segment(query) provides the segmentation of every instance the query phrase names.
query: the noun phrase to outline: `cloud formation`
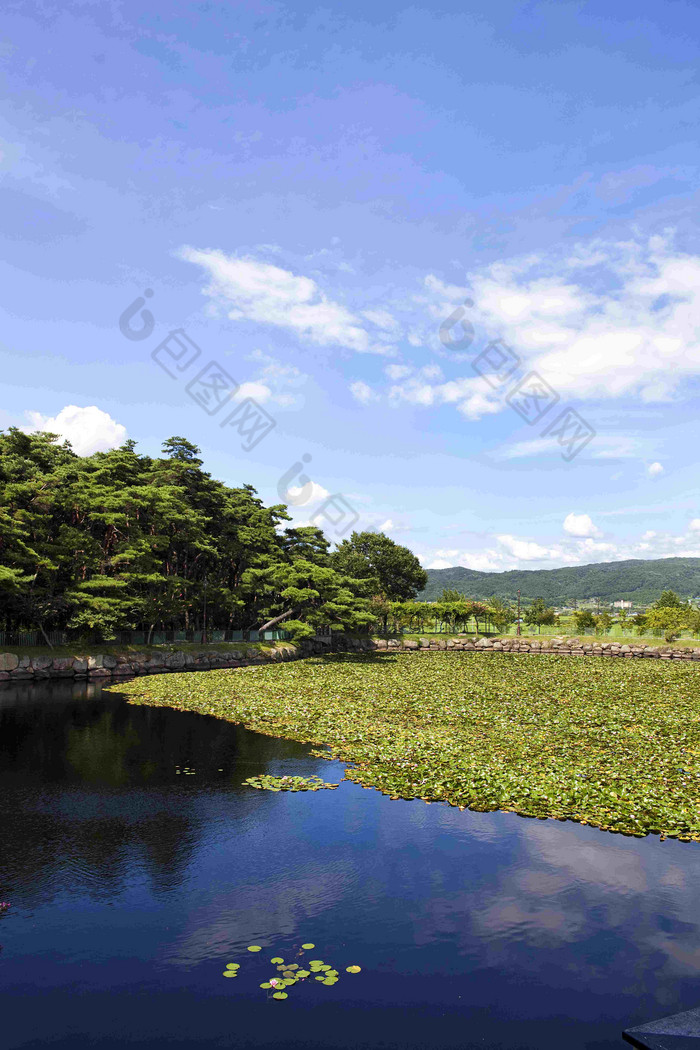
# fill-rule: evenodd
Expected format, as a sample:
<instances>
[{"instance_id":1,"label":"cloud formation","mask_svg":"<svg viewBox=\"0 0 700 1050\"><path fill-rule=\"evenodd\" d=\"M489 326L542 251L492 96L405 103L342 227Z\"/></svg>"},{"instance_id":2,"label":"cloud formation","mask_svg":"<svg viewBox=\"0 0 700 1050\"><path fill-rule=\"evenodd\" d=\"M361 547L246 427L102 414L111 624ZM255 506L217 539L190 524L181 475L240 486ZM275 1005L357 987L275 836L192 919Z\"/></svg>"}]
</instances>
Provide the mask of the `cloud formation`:
<instances>
[{"instance_id":1,"label":"cloud formation","mask_svg":"<svg viewBox=\"0 0 700 1050\"><path fill-rule=\"evenodd\" d=\"M327 297L312 278L296 274L277 266L248 256L236 257L218 249L202 250L184 246L180 251L180 257L203 268L210 280L203 292L234 321L245 320L289 330L301 339L306 339L323 346L338 346L361 353L392 354L393 349L385 344L371 340L362 320L344 306Z\"/></svg>"},{"instance_id":2,"label":"cloud formation","mask_svg":"<svg viewBox=\"0 0 700 1050\"><path fill-rule=\"evenodd\" d=\"M563 523L564 530L570 535L578 537L594 537L600 535L600 530L596 527L588 514L581 514L569 513L566 517Z\"/></svg>"},{"instance_id":3,"label":"cloud formation","mask_svg":"<svg viewBox=\"0 0 700 1050\"><path fill-rule=\"evenodd\" d=\"M35 410L26 413L32 424L21 428L26 433L44 431L58 434L63 439L69 441L74 451L80 456L87 456L95 452L102 452L121 446L127 439L127 429L95 405L82 407L68 404L54 417L43 415Z\"/></svg>"}]
</instances>

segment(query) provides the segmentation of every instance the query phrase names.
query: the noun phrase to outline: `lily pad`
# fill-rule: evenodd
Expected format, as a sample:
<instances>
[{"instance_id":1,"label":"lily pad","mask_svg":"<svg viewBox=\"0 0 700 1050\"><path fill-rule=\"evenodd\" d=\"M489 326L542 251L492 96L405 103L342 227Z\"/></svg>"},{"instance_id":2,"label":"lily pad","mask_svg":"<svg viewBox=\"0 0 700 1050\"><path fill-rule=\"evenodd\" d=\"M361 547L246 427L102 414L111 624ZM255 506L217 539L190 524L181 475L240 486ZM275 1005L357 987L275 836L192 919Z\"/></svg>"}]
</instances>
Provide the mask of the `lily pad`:
<instances>
[{"instance_id":1,"label":"lily pad","mask_svg":"<svg viewBox=\"0 0 700 1050\"><path fill-rule=\"evenodd\" d=\"M325 986L331 986L337 983L337 978L326 978L323 982Z\"/></svg>"},{"instance_id":2,"label":"lily pad","mask_svg":"<svg viewBox=\"0 0 700 1050\"><path fill-rule=\"evenodd\" d=\"M253 946L248 946L247 950L254 953L258 952L262 950L261 946L255 945L251 945Z\"/></svg>"},{"instance_id":3,"label":"lily pad","mask_svg":"<svg viewBox=\"0 0 700 1050\"><path fill-rule=\"evenodd\" d=\"M608 659L547 654L532 662L509 653L429 652L419 660L412 654L318 657L259 669L217 670L188 679L185 690L178 675L145 676L118 687L136 701L217 715L252 729L303 742L325 742L327 755L349 764L345 778L369 789L481 811L503 810L527 816L568 820L634 836L650 833L700 842L700 812L686 754L700 749L697 662L684 660Z\"/></svg>"},{"instance_id":4,"label":"lily pad","mask_svg":"<svg viewBox=\"0 0 700 1050\"><path fill-rule=\"evenodd\" d=\"M225 977L229 978L233 978L238 976L237 971L229 970L225 970L222 975Z\"/></svg>"},{"instance_id":5,"label":"lily pad","mask_svg":"<svg viewBox=\"0 0 700 1050\"><path fill-rule=\"evenodd\" d=\"M325 981L325 979L326 979L324 975L319 975L315 977L316 982L317 981Z\"/></svg>"},{"instance_id":6,"label":"lily pad","mask_svg":"<svg viewBox=\"0 0 700 1050\"><path fill-rule=\"evenodd\" d=\"M306 943L301 945L302 949L307 950L313 949L316 945L312 943Z\"/></svg>"},{"instance_id":7,"label":"lily pad","mask_svg":"<svg viewBox=\"0 0 700 1050\"><path fill-rule=\"evenodd\" d=\"M260 988L265 989L269 989L273 986L268 982L263 982L260 984Z\"/></svg>"},{"instance_id":8,"label":"lily pad","mask_svg":"<svg viewBox=\"0 0 700 1050\"><path fill-rule=\"evenodd\" d=\"M277 992L273 993L273 998L279 1000L283 1000L288 998L288 994L285 992Z\"/></svg>"},{"instance_id":9,"label":"lily pad","mask_svg":"<svg viewBox=\"0 0 700 1050\"><path fill-rule=\"evenodd\" d=\"M227 963L226 966L227 969L236 970L240 969L240 964L235 962L233 963Z\"/></svg>"},{"instance_id":10,"label":"lily pad","mask_svg":"<svg viewBox=\"0 0 700 1050\"><path fill-rule=\"evenodd\" d=\"M297 977L300 979L304 979L311 975L310 971L306 970L299 970L297 973Z\"/></svg>"},{"instance_id":11,"label":"lily pad","mask_svg":"<svg viewBox=\"0 0 700 1050\"><path fill-rule=\"evenodd\" d=\"M361 967L358 965L351 965L346 968L347 973L357 973L361 971Z\"/></svg>"},{"instance_id":12,"label":"lily pad","mask_svg":"<svg viewBox=\"0 0 700 1050\"><path fill-rule=\"evenodd\" d=\"M276 957L278 956L274 957L270 960L272 964L280 964L284 963L284 961L282 957Z\"/></svg>"},{"instance_id":13,"label":"lily pad","mask_svg":"<svg viewBox=\"0 0 700 1050\"><path fill-rule=\"evenodd\" d=\"M318 966L322 966L325 962L322 960L312 960L307 964L311 967Z\"/></svg>"},{"instance_id":14,"label":"lily pad","mask_svg":"<svg viewBox=\"0 0 700 1050\"><path fill-rule=\"evenodd\" d=\"M266 774L259 776L249 777L242 783L257 789L273 791L315 791L323 789L336 789L339 784L326 783L319 777L315 775L309 777L293 776L274 777Z\"/></svg>"}]
</instances>

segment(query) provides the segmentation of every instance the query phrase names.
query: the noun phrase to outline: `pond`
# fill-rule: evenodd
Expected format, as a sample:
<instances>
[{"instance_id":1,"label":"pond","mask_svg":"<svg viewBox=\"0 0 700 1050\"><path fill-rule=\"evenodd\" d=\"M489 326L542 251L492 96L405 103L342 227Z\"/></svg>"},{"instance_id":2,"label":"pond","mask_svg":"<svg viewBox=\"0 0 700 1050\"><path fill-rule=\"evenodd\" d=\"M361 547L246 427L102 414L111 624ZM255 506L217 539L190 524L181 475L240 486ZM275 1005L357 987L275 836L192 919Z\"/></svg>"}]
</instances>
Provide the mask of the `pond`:
<instances>
[{"instance_id":1,"label":"pond","mask_svg":"<svg viewBox=\"0 0 700 1050\"><path fill-rule=\"evenodd\" d=\"M12 905L0 918L0 1019L3 1049L50 1047L54 1050L146 1048L434 1048L620 1048L620 1029L700 1004L700 845L621 837L571 823L522 819L510 813L462 813L441 803L398 802L345 781L334 791L271 793L242 786L242 780L261 773L342 779L343 765L311 757L306 746L253 733L210 717L130 704L96 684L59 681L0 688L0 899ZM287 1001L274 1001L258 986L270 975L273 955L289 959L305 941L342 974L331 988L309 981L291 988ZM242 964L236 981L221 978L226 962Z\"/></svg>"}]
</instances>

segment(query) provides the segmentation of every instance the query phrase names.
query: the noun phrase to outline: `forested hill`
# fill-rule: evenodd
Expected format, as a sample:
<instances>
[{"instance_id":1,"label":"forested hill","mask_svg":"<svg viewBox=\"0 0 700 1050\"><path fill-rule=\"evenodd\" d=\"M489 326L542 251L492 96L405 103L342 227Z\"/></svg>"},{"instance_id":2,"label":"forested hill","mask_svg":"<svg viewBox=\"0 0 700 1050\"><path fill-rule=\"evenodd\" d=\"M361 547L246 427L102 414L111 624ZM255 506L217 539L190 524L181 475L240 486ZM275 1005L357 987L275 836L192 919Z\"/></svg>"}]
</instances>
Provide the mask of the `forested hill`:
<instances>
[{"instance_id":1,"label":"forested hill","mask_svg":"<svg viewBox=\"0 0 700 1050\"><path fill-rule=\"evenodd\" d=\"M434 600L441 595L443 588L455 589L468 597L484 599L496 596L510 600L514 599L519 588L524 598L543 597L548 604L559 605L596 598L604 602L624 599L643 604L656 600L664 589L670 589L687 598L700 596L700 558L666 558L653 560L628 560L546 570L519 570L487 573L460 567L428 570L428 584L418 597L422 600Z\"/></svg>"}]
</instances>

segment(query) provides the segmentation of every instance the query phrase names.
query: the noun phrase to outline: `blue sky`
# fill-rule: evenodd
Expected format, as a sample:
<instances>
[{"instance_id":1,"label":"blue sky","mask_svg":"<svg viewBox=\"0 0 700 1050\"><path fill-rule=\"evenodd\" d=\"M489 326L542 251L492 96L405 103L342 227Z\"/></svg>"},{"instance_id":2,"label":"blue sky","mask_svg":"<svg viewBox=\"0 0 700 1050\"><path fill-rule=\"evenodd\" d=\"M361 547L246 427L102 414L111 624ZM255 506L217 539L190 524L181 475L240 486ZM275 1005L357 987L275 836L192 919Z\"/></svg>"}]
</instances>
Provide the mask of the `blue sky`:
<instances>
[{"instance_id":1,"label":"blue sky","mask_svg":"<svg viewBox=\"0 0 700 1050\"><path fill-rule=\"evenodd\" d=\"M461 564L480 569L538 568L621 558L700 554L696 469L700 312L698 89L700 8L686 3L519 2L402 4L152 3L46 2L6 6L1 47L4 87L0 126L2 296L0 424L59 430L83 453L134 438L144 452L157 453L164 438L181 433L201 446L207 469L230 484L252 483L268 503L289 497L295 522L317 521L334 541L349 528L377 527L413 549L427 567ZM196 400L198 372L212 360L236 383L230 401L211 415ZM246 404L276 424L254 445L235 424ZM158 347L177 329L201 352L189 368ZM140 296L131 332L149 310L144 338L125 338L118 320ZM579 452L570 436L592 435Z\"/></svg>"}]
</instances>

